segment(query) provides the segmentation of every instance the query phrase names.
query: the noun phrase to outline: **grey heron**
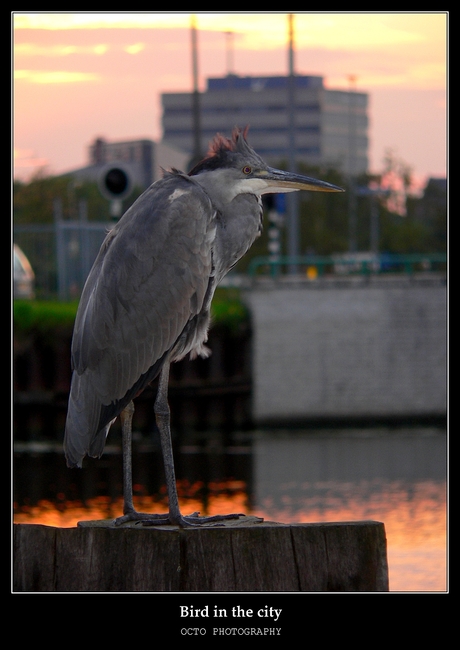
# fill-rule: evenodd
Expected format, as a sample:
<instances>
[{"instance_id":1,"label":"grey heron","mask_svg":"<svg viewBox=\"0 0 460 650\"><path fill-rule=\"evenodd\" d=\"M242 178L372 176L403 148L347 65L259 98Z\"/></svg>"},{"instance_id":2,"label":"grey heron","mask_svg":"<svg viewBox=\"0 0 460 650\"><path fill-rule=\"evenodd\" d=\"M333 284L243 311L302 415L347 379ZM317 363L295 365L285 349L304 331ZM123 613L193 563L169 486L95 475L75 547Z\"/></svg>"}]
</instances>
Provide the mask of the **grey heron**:
<instances>
[{"instance_id":1,"label":"grey heron","mask_svg":"<svg viewBox=\"0 0 460 650\"><path fill-rule=\"evenodd\" d=\"M154 524L189 526L211 523L223 517L182 516L179 508L171 440L168 384L170 364L185 357L206 357L211 353L206 346L212 297L219 282L248 250L262 230L262 194L301 190L339 192L343 189L326 182L269 167L247 142L247 132L236 128L230 139L218 134L211 143L208 155L187 174L174 169L167 172L138 198L107 235L86 281L76 316L71 348L72 376L64 440L65 455L68 467L82 466L84 456L101 457L110 426L120 414L122 425L124 514L114 521L118 525L131 520ZM158 388L154 406L155 416L160 435L170 513L163 515L136 512L133 505L131 446L131 431L134 408L132 400L158 376Z\"/></svg>"}]
</instances>

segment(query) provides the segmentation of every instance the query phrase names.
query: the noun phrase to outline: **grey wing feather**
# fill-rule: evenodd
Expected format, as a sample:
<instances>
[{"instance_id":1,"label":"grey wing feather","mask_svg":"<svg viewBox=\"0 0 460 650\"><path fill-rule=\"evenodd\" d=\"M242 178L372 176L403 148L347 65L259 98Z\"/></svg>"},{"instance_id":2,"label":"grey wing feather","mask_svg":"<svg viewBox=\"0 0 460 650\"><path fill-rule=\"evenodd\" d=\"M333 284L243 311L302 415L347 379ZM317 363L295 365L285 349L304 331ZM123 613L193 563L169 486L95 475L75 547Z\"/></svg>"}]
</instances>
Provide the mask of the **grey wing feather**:
<instances>
[{"instance_id":1,"label":"grey wing feather","mask_svg":"<svg viewBox=\"0 0 460 650\"><path fill-rule=\"evenodd\" d=\"M101 409L122 399L141 377L162 360L175 343L188 323L202 309L212 270L212 244L215 233L215 217L212 205L204 191L189 178L180 174L168 174L165 178L152 185L132 206L108 235L94 264L83 291L76 319L72 344L73 375L64 443L68 464L80 465L84 454L101 455L110 423L100 427Z\"/></svg>"}]
</instances>

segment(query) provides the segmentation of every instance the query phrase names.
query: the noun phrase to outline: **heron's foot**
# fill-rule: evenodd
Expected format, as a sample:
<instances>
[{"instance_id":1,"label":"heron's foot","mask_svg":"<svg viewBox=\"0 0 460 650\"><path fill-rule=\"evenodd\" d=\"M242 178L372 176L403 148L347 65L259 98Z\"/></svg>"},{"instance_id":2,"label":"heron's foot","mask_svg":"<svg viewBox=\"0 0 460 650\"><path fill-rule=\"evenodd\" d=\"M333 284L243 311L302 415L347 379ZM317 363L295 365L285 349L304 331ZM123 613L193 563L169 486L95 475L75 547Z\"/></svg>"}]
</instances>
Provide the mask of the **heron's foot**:
<instances>
[{"instance_id":1,"label":"heron's foot","mask_svg":"<svg viewBox=\"0 0 460 650\"><path fill-rule=\"evenodd\" d=\"M115 519L113 522L115 526L118 526L128 522L145 522L146 520L156 522L156 525L164 525L169 523L169 513L161 514L157 514L138 512L133 509L128 511L123 515ZM199 514L194 512L192 516L198 515ZM155 525L153 523L149 525Z\"/></svg>"},{"instance_id":2,"label":"heron's foot","mask_svg":"<svg viewBox=\"0 0 460 650\"><path fill-rule=\"evenodd\" d=\"M224 526L223 522L227 520L236 519L246 515L239 513L224 515L205 516L203 517L199 516L199 512L197 512L184 516L179 513L176 517L171 514L165 516L167 520L165 522L162 515L160 520L158 517L142 519L142 526L153 526L167 524L176 525L182 528L189 527L198 527L203 525L218 526Z\"/></svg>"}]
</instances>

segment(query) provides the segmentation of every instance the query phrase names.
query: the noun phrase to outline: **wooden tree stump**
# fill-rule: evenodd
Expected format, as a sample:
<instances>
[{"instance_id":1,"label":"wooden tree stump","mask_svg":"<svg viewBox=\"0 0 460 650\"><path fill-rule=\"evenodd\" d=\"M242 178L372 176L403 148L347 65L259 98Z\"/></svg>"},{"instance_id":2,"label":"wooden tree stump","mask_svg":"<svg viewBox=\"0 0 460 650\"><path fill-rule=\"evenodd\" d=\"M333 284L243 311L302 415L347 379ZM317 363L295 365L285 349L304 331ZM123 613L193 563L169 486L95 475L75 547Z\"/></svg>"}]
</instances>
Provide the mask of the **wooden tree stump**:
<instances>
[{"instance_id":1,"label":"wooden tree stump","mask_svg":"<svg viewBox=\"0 0 460 650\"><path fill-rule=\"evenodd\" d=\"M13 591L18 592L204 592L337 592L388 591L388 572L385 531L382 523L370 521L286 525L272 522L261 522L252 517L242 517L238 520L226 522L224 526L180 529L172 526L148 527L132 524L114 528L112 521L81 522L77 528L56 528L42 525L14 524Z\"/></svg>"}]
</instances>

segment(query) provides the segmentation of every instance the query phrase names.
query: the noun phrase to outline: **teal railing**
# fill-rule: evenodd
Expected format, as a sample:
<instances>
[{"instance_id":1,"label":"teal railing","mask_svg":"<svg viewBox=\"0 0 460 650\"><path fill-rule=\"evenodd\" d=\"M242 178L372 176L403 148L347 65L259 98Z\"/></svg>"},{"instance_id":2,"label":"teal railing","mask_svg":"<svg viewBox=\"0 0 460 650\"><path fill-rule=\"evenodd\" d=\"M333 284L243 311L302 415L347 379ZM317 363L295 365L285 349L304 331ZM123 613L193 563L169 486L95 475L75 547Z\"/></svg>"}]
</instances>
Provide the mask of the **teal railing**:
<instances>
[{"instance_id":1,"label":"teal railing","mask_svg":"<svg viewBox=\"0 0 460 650\"><path fill-rule=\"evenodd\" d=\"M384 254L376 255L375 254L340 254L328 256L307 255L301 256L256 257L251 260L248 269L248 276L253 277L264 274L274 276L284 275L289 270L295 268L297 273L304 274L312 279L327 274L342 275L357 274L366 275L370 274L395 273L411 274L415 272L446 271L447 257L446 253L418 254Z\"/></svg>"}]
</instances>

